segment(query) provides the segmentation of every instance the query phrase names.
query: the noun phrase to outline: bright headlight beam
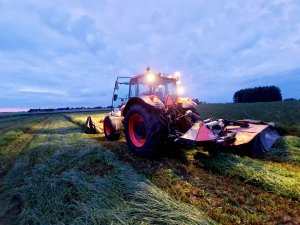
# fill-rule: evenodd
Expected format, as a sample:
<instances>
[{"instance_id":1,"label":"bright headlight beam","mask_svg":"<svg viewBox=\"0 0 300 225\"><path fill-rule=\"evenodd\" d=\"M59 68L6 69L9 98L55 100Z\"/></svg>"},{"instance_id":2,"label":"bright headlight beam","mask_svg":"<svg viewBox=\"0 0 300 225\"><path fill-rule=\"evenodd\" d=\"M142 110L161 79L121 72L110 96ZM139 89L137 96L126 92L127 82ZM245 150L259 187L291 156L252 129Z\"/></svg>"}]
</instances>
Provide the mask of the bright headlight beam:
<instances>
[{"instance_id":1,"label":"bright headlight beam","mask_svg":"<svg viewBox=\"0 0 300 225\"><path fill-rule=\"evenodd\" d=\"M151 83L155 80L155 75L151 73L148 73L146 77L147 81Z\"/></svg>"},{"instance_id":2,"label":"bright headlight beam","mask_svg":"<svg viewBox=\"0 0 300 225\"><path fill-rule=\"evenodd\" d=\"M184 88L182 87L178 87L177 89L177 93L180 95L184 93Z\"/></svg>"}]
</instances>

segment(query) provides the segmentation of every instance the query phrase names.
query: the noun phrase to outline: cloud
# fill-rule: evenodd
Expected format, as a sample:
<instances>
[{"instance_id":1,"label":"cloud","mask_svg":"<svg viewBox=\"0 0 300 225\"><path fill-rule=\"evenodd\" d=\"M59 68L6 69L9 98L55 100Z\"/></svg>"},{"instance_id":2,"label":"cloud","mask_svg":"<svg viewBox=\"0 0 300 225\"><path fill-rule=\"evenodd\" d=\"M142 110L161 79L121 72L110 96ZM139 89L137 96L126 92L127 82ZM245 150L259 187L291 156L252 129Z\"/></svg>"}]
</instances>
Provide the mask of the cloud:
<instances>
[{"instance_id":1,"label":"cloud","mask_svg":"<svg viewBox=\"0 0 300 225\"><path fill-rule=\"evenodd\" d=\"M295 0L274 1L258 0L249 2L231 1L221 1L217 2L190 0L186 1L180 0L175 2L170 0L139 1L121 2L116 0L86 1L43 1L31 0L25 1L1 0L0 43L0 107L18 107L84 106L105 105L110 104L114 81L117 75L133 75L144 71L148 64L156 71L170 73L181 71L183 85L187 86L187 95L209 102L230 102L235 91L244 87L277 84L283 91L283 96L300 98L299 91L300 26L300 3Z\"/></svg>"},{"instance_id":2,"label":"cloud","mask_svg":"<svg viewBox=\"0 0 300 225\"><path fill-rule=\"evenodd\" d=\"M52 89L46 88L47 89L36 87L27 87L19 89L18 88L17 92L21 92L41 94L46 94L57 95L64 96L62 95L67 95L66 91L56 89Z\"/></svg>"}]
</instances>

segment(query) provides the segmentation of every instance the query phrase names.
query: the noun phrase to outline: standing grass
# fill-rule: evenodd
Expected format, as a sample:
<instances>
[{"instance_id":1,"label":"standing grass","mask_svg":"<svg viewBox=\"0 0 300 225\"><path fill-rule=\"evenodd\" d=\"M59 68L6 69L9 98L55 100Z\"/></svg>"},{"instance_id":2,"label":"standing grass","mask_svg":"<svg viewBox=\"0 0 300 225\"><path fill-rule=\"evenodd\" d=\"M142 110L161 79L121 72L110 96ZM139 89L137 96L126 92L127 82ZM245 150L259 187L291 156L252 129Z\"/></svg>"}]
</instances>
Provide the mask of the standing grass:
<instances>
[{"instance_id":1,"label":"standing grass","mask_svg":"<svg viewBox=\"0 0 300 225\"><path fill-rule=\"evenodd\" d=\"M220 118L233 120L244 119L255 119L270 122L275 122L275 124L278 128L281 133L285 135L287 134L296 136L300 137L300 101L293 102L275 102L253 103L242 103L220 104L202 104L198 106L198 110L203 119L210 118Z\"/></svg>"}]
</instances>

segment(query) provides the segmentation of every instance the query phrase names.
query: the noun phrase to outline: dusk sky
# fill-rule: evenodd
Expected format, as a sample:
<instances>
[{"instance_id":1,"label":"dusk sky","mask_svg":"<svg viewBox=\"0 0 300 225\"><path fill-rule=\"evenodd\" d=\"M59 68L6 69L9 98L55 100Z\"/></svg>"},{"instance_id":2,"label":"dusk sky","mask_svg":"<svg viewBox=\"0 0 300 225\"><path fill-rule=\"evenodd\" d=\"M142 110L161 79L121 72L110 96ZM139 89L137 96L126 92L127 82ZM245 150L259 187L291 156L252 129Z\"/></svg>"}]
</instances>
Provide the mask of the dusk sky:
<instances>
[{"instance_id":1,"label":"dusk sky","mask_svg":"<svg viewBox=\"0 0 300 225\"><path fill-rule=\"evenodd\" d=\"M205 102L231 102L234 92L243 88L270 85L276 85L281 89L283 98L300 98L300 0L255 0L251 1L229 0L210 1L206 0L153 0L149 1L133 0L126 1L110 0L61 1L49 0L0 0L0 109L21 108L48 108L52 107L105 106L110 104L114 81L118 75L129 76L143 72L148 65L156 72L172 73L181 71L182 84L185 88L185 95Z\"/></svg>"}]
</instances>

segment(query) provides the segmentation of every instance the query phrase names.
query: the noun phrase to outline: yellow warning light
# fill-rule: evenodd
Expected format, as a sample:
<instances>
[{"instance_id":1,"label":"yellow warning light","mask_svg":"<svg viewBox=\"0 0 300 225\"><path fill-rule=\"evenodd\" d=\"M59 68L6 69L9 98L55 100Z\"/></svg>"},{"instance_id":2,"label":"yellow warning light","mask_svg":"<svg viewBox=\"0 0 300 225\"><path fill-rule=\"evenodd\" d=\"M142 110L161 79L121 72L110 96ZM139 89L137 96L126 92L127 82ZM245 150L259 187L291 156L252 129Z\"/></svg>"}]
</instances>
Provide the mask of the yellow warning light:
<instances>
[{"instance_id":1,"label":"yellow warning light","mask_svg":"<svg viewBox=\"0 0 300 225\"><path fill-rule=\"evenodd\" d=\"M178 72L174 72L176 73L174 74L176 79L179 80L180 75L181 76L180 72L176 71Z\"/></svg>"}]
</instances>

